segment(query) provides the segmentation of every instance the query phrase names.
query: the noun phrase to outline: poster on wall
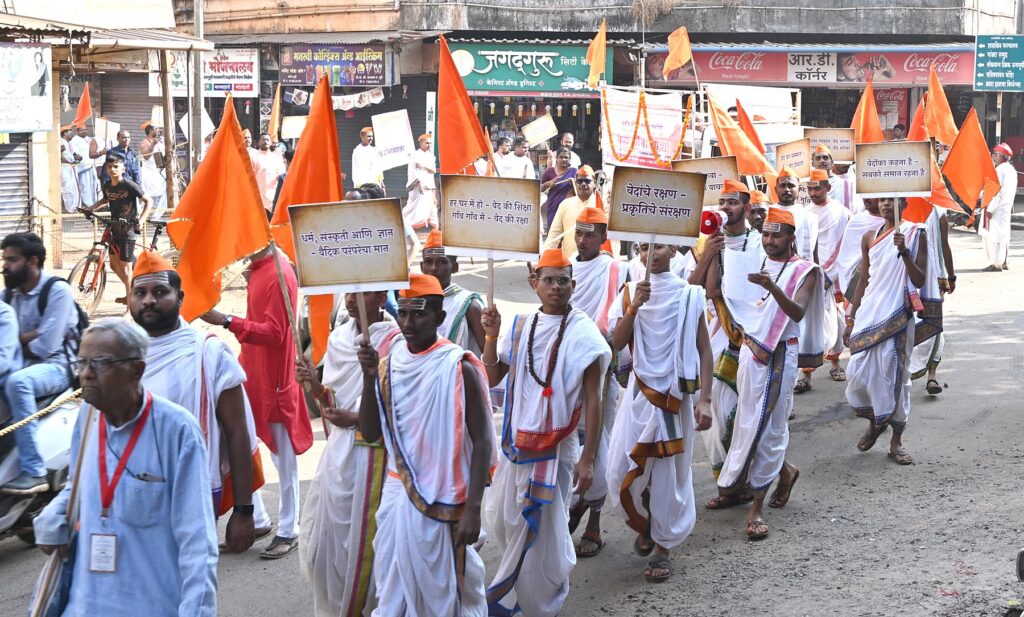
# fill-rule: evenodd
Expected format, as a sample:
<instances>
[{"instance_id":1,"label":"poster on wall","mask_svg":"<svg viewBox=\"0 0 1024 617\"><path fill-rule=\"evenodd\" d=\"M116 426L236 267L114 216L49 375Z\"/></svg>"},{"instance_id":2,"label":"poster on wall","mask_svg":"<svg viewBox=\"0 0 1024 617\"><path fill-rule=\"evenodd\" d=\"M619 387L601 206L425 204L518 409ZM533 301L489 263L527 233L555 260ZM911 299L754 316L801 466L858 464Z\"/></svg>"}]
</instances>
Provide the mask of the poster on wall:
<instances>
[{"instance_id":1,"label":"poster on wall","mask_svg":"<svg viewBox=\"0 0 1024 617\"><path fill-rule=\"evenodd\" d=\"M210 53L203 53L203 89L205 98L225 98L228 93L237 98L257 98L259 94L260 75L259 70L259 50L255 48L222 48ZM176 51L171 53L168 74L172 96L177 97L188 97L191 79L189 74L191 65L188 52ZM160 80L158 52L149 50L149 95L155 97L163 96Z\"/></svg>"},{"instance_id":2,"label":"poster on wall","mask_svg":"<svg viewBox=\"0 0 1024 617\"><path fill-rule=\"evenodd\" d=\"M671 169L671 161L677 157L679 144L684 130L683 96L677 93L657 94L644 94L646 114L638 113L640 101L640 92L609 89L604 90L607 112L601 120L601 135L602 153L605 165L642 167L660 169Z\"/></svg>"},{"instance_id":3,"label":"poster on wall","mask_svg":"<svg viewBox=\"0 0 1024 617\"><path fill-rule=\"evenodd\" d=\"M53 126L53 86L51 68L51 48L47 45L40 45L9 43L0 43L0 132L16 133L52 130Z\"/></svg>"},{"instance_id":4,"label":"poster on wall","mask_svg":"<svg viewBox=\"0 0 1024 617\"><path fill-rule=\"evenodd\" d=\"M323 76L328 75L332 86L380 86L389 85L385 63L385 44L367 44L365 45L297 45L282 47L280 51L280 70L279 74L282 85L291 86L315 86Z\"/></svg>"}]
</instances>

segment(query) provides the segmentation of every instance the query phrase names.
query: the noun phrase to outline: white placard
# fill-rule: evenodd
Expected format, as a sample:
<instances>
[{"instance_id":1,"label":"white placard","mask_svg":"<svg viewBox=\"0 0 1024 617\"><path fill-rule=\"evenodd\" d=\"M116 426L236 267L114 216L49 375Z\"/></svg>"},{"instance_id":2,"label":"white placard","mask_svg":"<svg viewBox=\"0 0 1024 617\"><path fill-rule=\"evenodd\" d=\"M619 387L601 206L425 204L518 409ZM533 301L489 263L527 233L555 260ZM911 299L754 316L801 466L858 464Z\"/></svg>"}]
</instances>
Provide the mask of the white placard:
<instances>
[{"instance_id":1,"label":"white placard","mask_svg":"<svg viewBox=\"0 0 1024 617\"><path fill-rule=\"evenodd\" d=\"M374 133L374 143L380 158L381 168L385 170L407 165L410 158L415 149L415 143L407 110L403 109L372 116L371 120Z\"/></svg>"}]
</instances>

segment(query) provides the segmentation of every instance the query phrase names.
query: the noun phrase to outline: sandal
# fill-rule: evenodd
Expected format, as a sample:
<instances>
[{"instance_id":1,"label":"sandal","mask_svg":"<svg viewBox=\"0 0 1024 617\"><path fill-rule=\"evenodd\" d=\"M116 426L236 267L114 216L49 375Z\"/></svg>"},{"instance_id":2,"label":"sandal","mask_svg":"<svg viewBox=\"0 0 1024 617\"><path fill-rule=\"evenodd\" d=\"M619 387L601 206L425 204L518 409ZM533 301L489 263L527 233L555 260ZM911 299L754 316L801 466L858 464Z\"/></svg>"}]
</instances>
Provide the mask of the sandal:
<instances>
[{"instance_id":1,"label":"sandal","mask_svg":"<svg viewBox=\"0 0 1024 617\"><path fill-rule=\"evenodd\" d=\"M889 452L887 456L899 465L909 465L913 464L913 459L903 448L899 448L895 451Z\"/></svg>"},{"instance_id":2,"label":"sandal","mask_svg":"<svg viewBox=\"0 0 1024 617\"><path fill-rule=\"evenodd\" d=\"M707 509L714 510L721 510L749 503L753 500L753 495L749 493L738 493L733 495L718 495L709 500L706 504Z\"/></svg>"},{"instance_id":3,"label":"sandal","mask_svg":"<svg viewBox=\"0 0 1024 617\"><path fill-rule=\"evenodd\" d=\"M264 528L258 528L254 530L254 543L264 538L269 535L273 530L273 526L269 526ZM227 543L222 541L219 545L219 549L222 551L227 550Z\"/></svg>"},{"instance_id":4,"label":"sandal","mask_svg":"<svg viewBox=\"0 0 1024 617\"><path fill-rule=\"evenodd\" d=\"M765 539L769 534L769 528L766 522L763 519L759 518L754 521L747 522L746 531L748 540L755 541Z\"/></svg>"},{"instance_id":5,"label":"sandal","mask_svg":"<svg viewBox=\"0 0 1024 617\"><path fill-rule=\"evenodd\" d=\"M832 380L836 382L843 382L847 380L847 377L845 371L842 367L835 367L829 370L829 374Z\"/></svg>"},{"instance_id":6,"label":"sandal","mask_svg":"<svg viewBox=\"0 0 1024 617\"><path fill-rule=\"evenodd\" d=\"M796 467L792 479L784 489L781 481L776 489L772 494L769 501L769 507L776 508L782 508L786 506L791 496L792 490L800 475L800 470Z\"/></svg>"},{"instance_id":7,"label":"sandal","mask_svg":"<svg viewBox=\"0 0 1024 617\"><path fill-rule=\"evenodd\" d=\"M888 429L888 425L884 425L879 429L872 429L870 437L866 435L861 437L857 444L857 449L862 452L867 452L874 446L878 438Z\"/></svg>"},{"instance_id":8,"label":"sandal","mask_svg":"<svg viewBox=\"0 0 1024 617\"><path fill-rule=\"evenodd\" d=\"M633 547L636 554L644 558L652 553L655 547L655 544L651 538L645 534L637 534Z\"/></svg>"},{"instance_id":9,"label":"sandal","mask_svg":"<svg viewBox=\"0 0 1024 617\"><path fill-rule=\"evenodd\" d=\"M569 513L569 518L568 525L570 534L573 534L577 528L583 517L589 508L589 504L581 498L578 504L571 509Z\"/></svg>"},{"instance_id":10,"label":"sandal","mask_svg":"<svg viewBox=\"0 0 1024 617\"><path fill-rule=\"evenodd\" d=\"M796 382L793 390L795 394L799 394L807 392L813 389L810 381L801 379Z\"/></svg>"},{"instance_id":11,"label":"sandal","mask_svg":"<svg viewBox=\"0 0 1024 617\"><path fill-rule=\"evenodd\" d=\"M937 395L942 392L942 388L936 379L928 379L926 385L926 392L930 395Z\"/></svg>"},{"instance_id":12,"label":"sandal","mask_svg":"<svg viewBox=\"0 0 1024 617\"><path fill-rule=\"evenodd\" d=\"M580 542L575 546L575 553L578 558L586 558L595 557L603 550L605 543L598 532L585 531L582 535ZM590 542L595 548L589 551L584 550L584 542Z\"/></svg>"},{"instance_id":13,"label":"sandal","mask_svg":"<svg viewBox=\"0 0 1024 617\"><path fill-rule=\"evenodd\" d=\"M280 559L294 552L298 547L298 538L286 538L279 536L275 536L267 547L260 553L260 557L266 559Z\"/></svg>"},{"instance_id":14,"label":"sandal","mask_svg":"<svg viewBox=\"0 0 1024 617\"><path fill-rule=\"evenodd\" d=\"M671 560L667 557L663 557L659 556L648 563L644 576L648 582L663 582L671 576ZM662 570L666 573L659 575L653 575L653 570Z\"/></svg>"}]
</instances>

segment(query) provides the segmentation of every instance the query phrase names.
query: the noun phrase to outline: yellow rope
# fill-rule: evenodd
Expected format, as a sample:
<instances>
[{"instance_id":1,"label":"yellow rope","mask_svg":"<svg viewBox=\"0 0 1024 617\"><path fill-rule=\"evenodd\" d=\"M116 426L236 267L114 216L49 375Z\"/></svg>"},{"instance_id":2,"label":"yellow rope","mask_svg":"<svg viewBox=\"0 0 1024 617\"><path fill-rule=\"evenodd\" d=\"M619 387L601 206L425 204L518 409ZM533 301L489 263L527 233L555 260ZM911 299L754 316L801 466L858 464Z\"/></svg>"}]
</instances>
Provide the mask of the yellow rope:
<instances>
[{"instance_id":1,"label":"yellow rope","mask_svg":"<svg viewBox=\"0 0 1024 617\"><path fill-rule=\"evenodd\" d=\"M0 431L0 437L3 437L22 427L51 413L67 402L79 396L81 392L81 388L61 396L47 407L1 430Z\"/></svg>"}]
</instances>

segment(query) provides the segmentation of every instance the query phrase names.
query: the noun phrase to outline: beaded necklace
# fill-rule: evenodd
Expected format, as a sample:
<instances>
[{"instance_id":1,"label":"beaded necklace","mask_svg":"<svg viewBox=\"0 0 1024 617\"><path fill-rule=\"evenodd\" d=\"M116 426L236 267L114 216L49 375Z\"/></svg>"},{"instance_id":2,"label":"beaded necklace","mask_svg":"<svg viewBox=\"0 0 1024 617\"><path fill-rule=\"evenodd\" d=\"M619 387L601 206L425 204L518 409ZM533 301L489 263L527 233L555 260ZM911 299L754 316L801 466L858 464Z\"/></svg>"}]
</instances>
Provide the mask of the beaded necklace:
<instances>
[{"instance_id":1,"label":"beaded necklace","mask_svg":"<svg viewBox=\"0 0 1024 617\"><path fill-rule=\"evenodd\" d=\"M543 381L539 378L535 370L533 349L534 345L534 336L537 323L539 319L539 312L535 314L528 336L527 348L528 358L528 369L531 376L537 384L543 388L542 392L542 396L547 398L552 396L553 392L551 384L554 371L560 346L562 342L567 325L568 318L573 309L570 304L562 318L557 336L552 349L547 369L546 379Z\"/></svg>"},{"instance_id":2,"label":"beaded necklace","mask_svg":"<svg viewBox=\"0 0 1024 617\"><path fill-rule=\"evenodd\" d=\"M779 272L775 277L774 284L777 285L788 264L792 260L786 260L783 265ZM761 271L763 272L765 268L767 261L768 257L766 256L762 262ZM770 295L770 291L762 297L761 302L764 303Z\"/></svg>"}]
</instances>

